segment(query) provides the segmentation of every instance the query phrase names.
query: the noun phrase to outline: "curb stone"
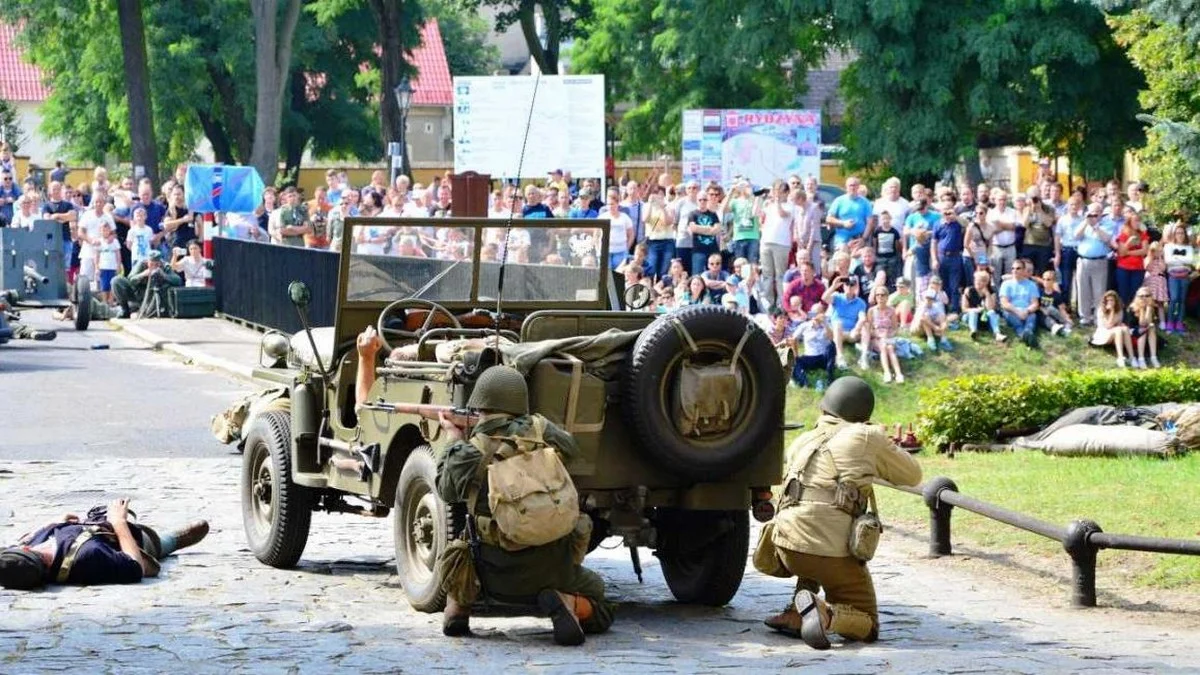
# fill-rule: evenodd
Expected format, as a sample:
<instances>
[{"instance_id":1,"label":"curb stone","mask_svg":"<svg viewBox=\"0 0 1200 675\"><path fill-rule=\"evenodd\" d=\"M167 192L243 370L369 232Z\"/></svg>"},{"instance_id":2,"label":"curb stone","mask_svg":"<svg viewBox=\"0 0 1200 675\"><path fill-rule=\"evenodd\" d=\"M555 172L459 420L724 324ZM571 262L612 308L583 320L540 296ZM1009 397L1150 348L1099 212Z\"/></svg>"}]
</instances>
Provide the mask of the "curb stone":
<instances>
[{"instance_id":1,"label":"curb stone","mask_svg":"<svg viewBox=\"0 0 1200 675\"><path fill-rule=\"evenodd\" d=\"M208 354L198 349L182 345L163 337L152 331L128 321L109 319L107 322L110 327L136 338L148 344L153 350L170 353L183 359L191 364L220 371L247 381L254 381L253 366L242 365L226 359Z\"/></svg>"}]
</instances>

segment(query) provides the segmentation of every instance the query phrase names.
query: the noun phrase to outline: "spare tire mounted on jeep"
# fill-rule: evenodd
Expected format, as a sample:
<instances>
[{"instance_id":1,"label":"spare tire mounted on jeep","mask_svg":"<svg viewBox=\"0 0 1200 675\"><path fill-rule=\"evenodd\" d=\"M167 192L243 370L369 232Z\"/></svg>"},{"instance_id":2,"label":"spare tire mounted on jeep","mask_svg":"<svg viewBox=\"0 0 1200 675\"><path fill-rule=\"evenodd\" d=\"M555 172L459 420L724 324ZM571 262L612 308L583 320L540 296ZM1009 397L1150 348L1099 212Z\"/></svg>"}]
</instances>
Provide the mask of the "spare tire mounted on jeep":
<instances>
[{"instance_id":1,"label":"spare tire mounted on jeep","mask_svg":"<svg viewBox=\"0 0 1200 675\"><path fill-rule=\"evenodd\" d=\"M713 306L693 306L660 317L643 330L634 345L628 361L621 407L648 457L663 468L697 481L721 479L749 464L779 432L784 400L784 374L772 343L763 331L737 312Z\"/></svg>"}]
</instances>

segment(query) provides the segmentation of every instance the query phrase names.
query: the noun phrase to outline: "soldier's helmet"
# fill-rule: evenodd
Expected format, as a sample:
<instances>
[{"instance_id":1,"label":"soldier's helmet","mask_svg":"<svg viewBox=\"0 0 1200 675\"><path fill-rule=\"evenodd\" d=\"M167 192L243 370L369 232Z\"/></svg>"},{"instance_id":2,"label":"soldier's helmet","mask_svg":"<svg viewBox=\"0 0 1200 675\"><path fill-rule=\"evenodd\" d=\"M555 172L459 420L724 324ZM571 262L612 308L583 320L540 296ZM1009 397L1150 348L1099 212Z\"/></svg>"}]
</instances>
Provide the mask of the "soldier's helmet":
<instances>
[{"instance_id":1,"label":"soldier's helmet","mask_svg":"<svg viewBox=\"0 0 1200 675\"><path fill-rule=\"evenodd\" d=\"M525 379L518 371L511 367L498 365L487 369L479 378L466 405L473 409L494 411L517 415L529 415L528 389Z\"/></svg>"},{"instance_id":2,"label":"soldier's helmet","mask_svg":"<svg viewBox=\"0 0 1200 675\"><path fill-rule=\"evenodd\" d=\"M850 422L861 423L869 420L873 411L875 401L873 392L868 384L860 378L855 376L845 376L837 379L827 389L819 405L822 411Z\"/></svg>"}]
</instances>

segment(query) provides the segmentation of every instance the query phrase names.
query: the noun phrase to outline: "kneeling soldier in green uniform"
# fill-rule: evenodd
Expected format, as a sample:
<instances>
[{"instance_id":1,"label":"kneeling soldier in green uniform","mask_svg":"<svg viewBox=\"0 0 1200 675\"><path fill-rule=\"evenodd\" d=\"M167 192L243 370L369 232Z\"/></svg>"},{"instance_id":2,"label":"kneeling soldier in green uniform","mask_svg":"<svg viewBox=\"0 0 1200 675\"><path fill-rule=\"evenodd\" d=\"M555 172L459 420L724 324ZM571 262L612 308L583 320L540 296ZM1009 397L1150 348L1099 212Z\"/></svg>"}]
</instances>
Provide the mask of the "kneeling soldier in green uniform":
<instances>
[{"instance_id":1,"label":"kneeling soldier in green uniform","mask_svg":"<svg viewBox=\"0 0 1200 675\"><path fill-rule=\"evenodd\" d=\"M828 631L836 633L847 639L872 642L878 638L879 625L875 590L865 561L873 552L856 551L850 538L857 518L867 513L867 503L873 507L872 479L878 476L896 485L915 485L921 481L921 467L909 454L895 447L882 428L868 424L874 405L874 395L868 384L858 377L841 377L827 390L821 402L822 413L815 428L797 438L787 452L791 460L785 475L785 485L778 513L772 522L773 536L761 540L754 561L762 572L775 576L798 577L794 600L783 612L764 621L770 628L801 637L812 648L829 649ZM823 587L825 599L816 595Z\"/></svg>"},{"instance_id":2,"label":"kneeling soldier in green uniform","mask_svg":"<svg viewBox=\"0 0 1200 675\"><path fill-rule=\"evenodd\" d=\"M493 366L480 377L466 406L482 415L468 437L443 414L441 426L453 441L438 461L436 482L439 495L453 510L465 503L468 516L467 536L451 543L440 561L447 595L443 632L450 637L469 634L469 609L479 595L504 603L535 605L552 619L555 642L562 645L582 645L585 633L605 632L612 623L612 608L604 599L604 582L598 574L581 566L591 534L591 519L578 511L578 496L558 454L569 456L578 451L573 437L541 416L529 414L527 382L519 372L507 366ZM473 547L472 534L479 538Z\"/></svg>"}]
</instances>

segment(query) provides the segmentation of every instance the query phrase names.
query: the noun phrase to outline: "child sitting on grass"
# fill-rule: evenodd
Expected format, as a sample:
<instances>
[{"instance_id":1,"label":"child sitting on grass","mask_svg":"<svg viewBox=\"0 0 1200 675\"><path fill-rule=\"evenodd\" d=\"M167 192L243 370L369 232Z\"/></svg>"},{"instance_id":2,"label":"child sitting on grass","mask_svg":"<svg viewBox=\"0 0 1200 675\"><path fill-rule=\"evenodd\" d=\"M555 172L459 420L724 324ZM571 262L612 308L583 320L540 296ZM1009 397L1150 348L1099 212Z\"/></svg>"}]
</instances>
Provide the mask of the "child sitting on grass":
<instances>
[{"instance_id":1,"label":"child sitting on grass","mask_svg":"<svg viewBox=\"0 0 1200 675\"><path fill-rule=\"evenodd\" d=\"M1143 369L1147 368L1146 354L1148 345L1150 356L1150 367L1159 368L1160 364L1157 355L1157 327L1155 322L1160 308L1149 289L1142 287L1135 293L1135 297L1129 308L1128 322L1131 339L1137 351L1137 355L1133 364L1136 368Z\"/></svg>"},{"instance_id":2,"label":"child sitting on grass","mask_svg":"<svg viewBox=\"0 0 1200 675\"><path fill-rule=\"evenodd\" d=\"M1068 299L1057 281L1056 273L1053 269L1049 269L1044 272L1040 281L1041 292L1040 297L1040 310L1043 326L1049 330L1052 335L1070 336L1074 324L1071 320Z\"/></svg>"},{"instance_id":3,"label":"child sitting on grass","mask_svg":"<svg viewBox=\"0 0 1200 675\"><path fill-rule=\"evenodd\" d=\"M992 332L997 343L1004 342L1007 338L1001 329L996 296L992 289L990 274L985 270L978 270L973 276L973 286L964 290L961 299L961 311L969 330L969 335L973 340L978 333L981 321L985 321Z\"/></svg>"},{"instance_id":4,"label":"child sitting on grass","mask_svg":"<svg viewBox=\"0 0 1200 675\"><path fill-rule=\"evenodd\" d=\"M888 292L886 286L878 286L871 291L873 302L867 311L866 324L870 332L870 337L867 343L867 349L875 349L879 354L885 383L896 382L901 384L905 381L900 365L895 346L895 338L898 326L898 321L895 310L888 305Z\"/></svg>"}]
</instances>

